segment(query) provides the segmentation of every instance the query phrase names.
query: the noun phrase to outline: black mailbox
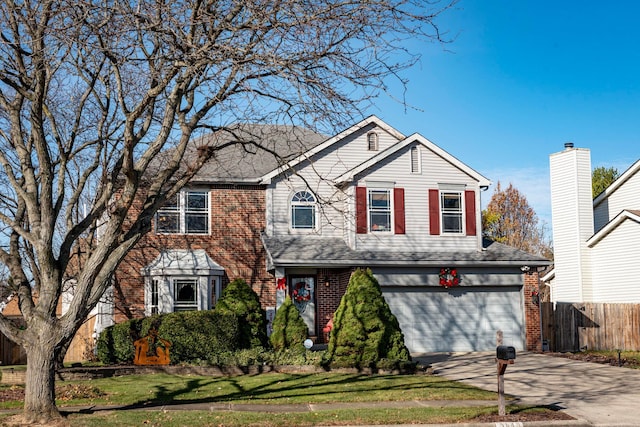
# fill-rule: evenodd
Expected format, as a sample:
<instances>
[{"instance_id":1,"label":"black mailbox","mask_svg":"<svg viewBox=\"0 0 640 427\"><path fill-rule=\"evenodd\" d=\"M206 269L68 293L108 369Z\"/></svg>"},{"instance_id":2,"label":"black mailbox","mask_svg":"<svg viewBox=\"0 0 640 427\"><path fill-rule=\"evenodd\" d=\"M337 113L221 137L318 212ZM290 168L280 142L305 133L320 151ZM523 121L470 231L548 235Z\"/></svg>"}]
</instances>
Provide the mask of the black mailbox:
<instances>
[{"instance_id":1,"label":"black mailbox","mask_svg":"<svg viewBox=\"0 0 640 427\"><path fill-rule=\"evenodd\" d=\"M502 346L497 346L496 353L496 355L497 359L502 360L514 360L516 357L516 351L514 347L510 346L506 346L500 345Z\"/></svg>"}]
</instances>

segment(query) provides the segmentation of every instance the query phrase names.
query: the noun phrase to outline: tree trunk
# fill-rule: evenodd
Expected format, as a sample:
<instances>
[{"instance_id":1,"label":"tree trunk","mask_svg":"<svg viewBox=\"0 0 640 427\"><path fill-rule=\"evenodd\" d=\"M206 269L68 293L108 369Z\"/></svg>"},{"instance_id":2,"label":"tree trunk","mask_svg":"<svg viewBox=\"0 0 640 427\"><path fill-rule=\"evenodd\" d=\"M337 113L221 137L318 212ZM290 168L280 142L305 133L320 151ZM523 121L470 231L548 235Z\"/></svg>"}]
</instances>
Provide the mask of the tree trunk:
<instances>
[{"instance_id":1,"label":"tree trunk","mask_svg":"<svg viewBox=\"0 0 640 427\"><path fill-rule=\"evenodd\" d=\"M27 350L27 361L26 384L24 404L24 418L26 423L38 423L43 424L50 423L52 420L62 418L55 404L55 377L56 355L55 347L52 343L52 335L46 336L44 333L40 336L43 337L39 344L33 345Z\"/></svg>"}]
</instances>

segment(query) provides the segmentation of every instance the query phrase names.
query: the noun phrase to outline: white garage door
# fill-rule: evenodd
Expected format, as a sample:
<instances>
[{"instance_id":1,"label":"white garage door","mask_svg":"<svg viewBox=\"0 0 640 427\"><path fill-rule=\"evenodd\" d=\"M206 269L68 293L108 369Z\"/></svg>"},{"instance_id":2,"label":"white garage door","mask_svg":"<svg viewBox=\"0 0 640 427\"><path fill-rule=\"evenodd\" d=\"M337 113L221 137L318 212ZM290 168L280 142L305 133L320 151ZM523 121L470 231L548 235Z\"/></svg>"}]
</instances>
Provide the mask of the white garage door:
<instances>
[{"instance_id":1,"label":"white garage door","mask_svg":"<svg viewBox=\"0 0 640 427\"><path fill-rule=\"evenodd\" d=\"M383 294L393 313L397 317L405 337L405 343L411 352L491 351L496 349L496 330L503 330L504 345L514 346L518 350L523 350L524 326L520 287L455 288L449 289L430 287L383 287Z\"/></svg>"}]
</instances>

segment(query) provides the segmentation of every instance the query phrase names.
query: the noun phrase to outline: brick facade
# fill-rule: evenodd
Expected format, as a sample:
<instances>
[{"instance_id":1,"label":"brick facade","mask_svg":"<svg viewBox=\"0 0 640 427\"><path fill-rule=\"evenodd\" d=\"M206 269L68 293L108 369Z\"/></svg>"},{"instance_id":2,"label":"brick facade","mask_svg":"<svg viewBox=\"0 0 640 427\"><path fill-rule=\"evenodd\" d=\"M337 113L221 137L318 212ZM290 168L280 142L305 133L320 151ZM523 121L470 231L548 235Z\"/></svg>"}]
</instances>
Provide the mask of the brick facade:
<instances>
[{"instance_id":1,"label":"brick facade","mask_svg":"<svg viewBox=\"0 0 640 427\"><path fill-rule=\"evenodd\" d=\"M351 274L355 270L353 268L339 270L319 269L317 275L318 285L316 289L317 319L318 341L326 343L328 337L322 331L329 319L337 309L340 303L342 297L346 291Z\"/></svg>"},{"instance_id":2,"label":"brick facade","mask_svg":"<svg viewBox=\"0 0 640 427\"><path fill-rule=\"evenodd\" d=\"M524 278L524 286L523 290L524 296L524 310L525 322L526 344L526 351L542 352L541 324L539 296L539 273L535 271L530 271L522 275Z\"/></svg>"},{"instance_id":3,"label":"brick facade","mask_svg":"<svg viewBox=\"0 0 640 427\"><path fill-rule=\"evenodd\" d=\"M261 186L214 186L210 192L210 235L159 235L152 231L146 235L122 262L115 276L114 294L115 300L115 321L120 322L126 319L144 317L144 278L141 273L141 269L148 265L159 255L160 251L170 249L204 249L213 260L225 269L222 286L237 278L241 278L253 286L264 306L275 306L275 279L266 269L266 261L265 252L260 239L260 234L265 227L265 189Z\"/></svg>"}]
</instances>

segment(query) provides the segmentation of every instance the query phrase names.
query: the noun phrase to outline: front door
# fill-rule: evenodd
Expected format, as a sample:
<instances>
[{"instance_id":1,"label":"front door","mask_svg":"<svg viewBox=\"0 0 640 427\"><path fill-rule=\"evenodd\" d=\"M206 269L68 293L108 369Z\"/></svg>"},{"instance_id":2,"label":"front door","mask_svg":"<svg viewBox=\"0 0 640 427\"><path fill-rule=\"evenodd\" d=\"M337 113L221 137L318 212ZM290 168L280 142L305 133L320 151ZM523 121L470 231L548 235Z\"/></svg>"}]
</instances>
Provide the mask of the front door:
<instances>
[{"instance_id":1,"label":"front door","mask_svg":"<svg viewBox=\"0 0 640 427\"><path fill-rule=\"evenodd\" d=\"M316 317L315 292L315 286L316 280L314 276L295 276L290 278L290 286L289 293L293 303L297 308L308 327L310 336L316 336L315 315Z\"/></svg>"}]
</instances>

